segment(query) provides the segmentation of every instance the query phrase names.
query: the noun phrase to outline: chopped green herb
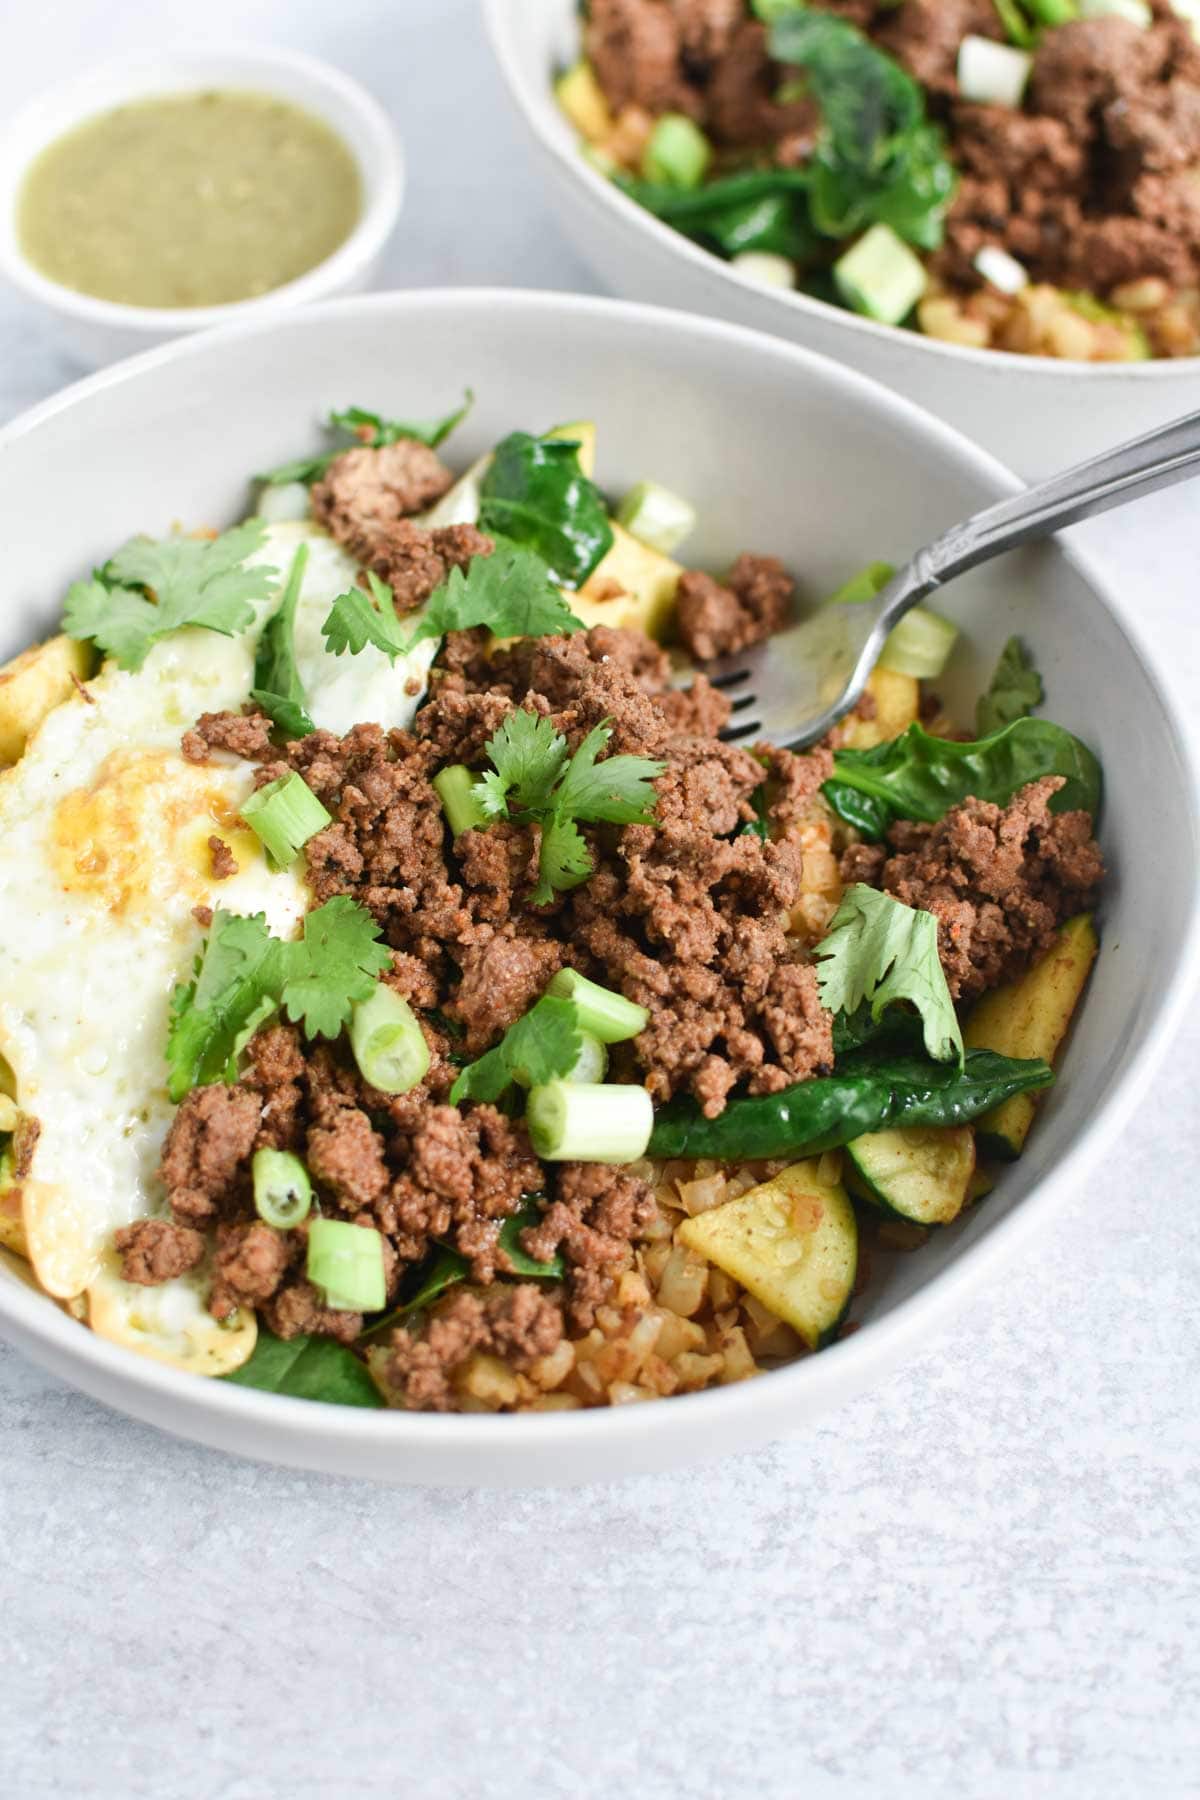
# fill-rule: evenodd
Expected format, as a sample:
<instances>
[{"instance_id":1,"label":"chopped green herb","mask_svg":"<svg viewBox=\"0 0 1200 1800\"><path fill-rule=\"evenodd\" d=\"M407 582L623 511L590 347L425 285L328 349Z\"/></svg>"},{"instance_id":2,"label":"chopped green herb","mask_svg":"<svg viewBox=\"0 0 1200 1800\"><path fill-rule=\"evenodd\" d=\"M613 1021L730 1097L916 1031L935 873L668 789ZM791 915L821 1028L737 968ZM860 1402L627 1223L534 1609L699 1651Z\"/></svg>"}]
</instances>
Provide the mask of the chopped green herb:
<instances>
[{"instance_id":1,"label":"chopped green herb","mask_svg":"<svg viewBox=\"0 0 1200 1800\"><path fill-rule=\"evenodd\" d=\"M420 641L440 638L448 632L483 626L499 637L557 635L582 629L539 557L514 546L498 544L491 556L475 556L465 569L453 568L447 580L433 593L411 630L405 630L396 616L391 588L370 573L370 597L358 586L337 597L322 629L328 650L335 655L359 653L369 642L391 659L409 654Z\"/></svg>"},{"instance_id":2,"label":"chopped green herb","mask_svg":"<svg viewBox=\"0 0 1200 1800\"><path fill-rule=\"evenodd\" d=\"M1020 718L1028 716L1044 699L1044 683L1020 637L1012 636L1005 644L987 691L977 701L976 722L981 737L998 730Z\"/></svg>"},{"instance_id":3,"label":"chopped green herb","mask_svg":"<svg viewBox=\"0 0 1200 1800\"><path fill-rule=\"evenodd\" d=\"M268 598L279 573L267 565L245 566L247 559L262 547L267 524L255 518L213 539L174 537L159 542L148 538L131 538L90 581L76 581L68 590L62 628L72 637L93 640L105 655L114 657L122 669L137 670L157 640L184 627L199 627L232 637L254 624L255 604Z\"/></svg>"},{"instance_id":4,"label":"chopped green herb","mask_svg":"<svg viewBox=\"0 0 1200 1800\"><path fill-rule=\"evenodd\" d=\"M612 735L606 720L591 730L570 758L565 739L542 717L519 708L509 715L485 747L493 766L476 784L474 792L488 818L540 823L542 830L538 883L531 896L532 905L548 905L556 892L576 886L590 874L594 860L575 822L654 823L656 797L651 784L667 766L662 762L630 754L595 760Z\"/></svg>"},{"instance_id":5,"label":"chopped green herb","mask_svg":"<svg viewBox=\"0 0 1200 1800\"><path fill-rule=\"evenodd\" d=\"M498 1045L460 1071L449 1095L453 1105L468 1100L495 1102L514 1082L527 1087L567 1076L579 1060L582 1040L577 1011L571 1000L545 995L508 1029Z\"/></svg>"},{"instance_id":6,"label":"chopped green herb","mask_svg":"<svg viewBox=\"0 0 1200 1800\"><path fill-rule=\"evenodd\" d=\"M167 1048L168 1094L177 1104L193 1086L237 1079L237 1058L254 1032L281 1008L293 1022L302 1022L307 1035L335 1037L349 1019L355 1002L368 999L378 975L391 964L391 952L376 942L380 929L368 912L346 896L337 896L306 916L302 939L287 943L270 935L264 915L242 916L218 908L192 983L178 986L173 996Z\"/></svg>"},{"instance_id":7,"label":"chopped green herb","mask_svg":"<svg viewBox=\"0 0 1200 1800\"><path fill-rule=\"evenodd\" d=\"M290 738L305 736L315 728L306 708L307 699L296 664L294 650L295 619L308 557L308 544L300 544L294 557L279 607L266 624L258 645L251 697L265 714Z\"/></svg>"},{"instance_id":8,"label":"chopped green herb","mask_svg":"<svg viewBox=\"0 0 1200 1800\"><path fill-rule=\"evenodd\" d=\"M910 1001L923 1017L925 1049L936 1061L963 1060L963 1039L939 956L937 920L931 912L911 908L864 883L849 887L832 921L829 932L814 951L822 1004L831 1012L853 1016L864 1002L870 1002L872 1020L878 1022L885 1008L896 1001Z\"/></svg>"},{"instance_id":9,"label":"chopped green herb","mask_svg":"<svg viewBox=\"0 0 1200 1800\"><path fill-rule=\"evenodd\" d=\"M330 415L328 429L349 434L359 442L378 449L405 439L419 442L436 449L466 417L474 402L474 394L468 388L462 406L439 420L412 422L390 421L373 412L353 406ZM310 485L321 477L335 459L354 445L345 445L314 456L290 460L257 477L264 484L274 486L297 482Z\"/></svg>"}]
</instances>

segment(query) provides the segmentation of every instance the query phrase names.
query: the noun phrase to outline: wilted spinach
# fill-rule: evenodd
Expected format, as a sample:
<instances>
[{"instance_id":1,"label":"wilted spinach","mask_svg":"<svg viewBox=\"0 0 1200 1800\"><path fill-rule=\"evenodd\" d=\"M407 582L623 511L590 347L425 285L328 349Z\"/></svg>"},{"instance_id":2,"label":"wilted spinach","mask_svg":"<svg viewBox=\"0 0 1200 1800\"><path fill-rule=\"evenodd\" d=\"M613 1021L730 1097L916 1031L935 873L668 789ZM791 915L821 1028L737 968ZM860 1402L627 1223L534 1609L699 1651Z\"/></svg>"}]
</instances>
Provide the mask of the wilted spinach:
<instances>
[{"instance_id":1,"label":"wilted spinach","mask_svg":"<svg viewBox=\"0 0 1200 1800\"><path fill-rule=\"evenodd\" d=\"M602 495L580 469L577 442L516 431L497 446L481 485L480 529L498 534L537 553L560 584L573 588L581 586L613 545L613 534Z\"/></svg>"}]
</instances>

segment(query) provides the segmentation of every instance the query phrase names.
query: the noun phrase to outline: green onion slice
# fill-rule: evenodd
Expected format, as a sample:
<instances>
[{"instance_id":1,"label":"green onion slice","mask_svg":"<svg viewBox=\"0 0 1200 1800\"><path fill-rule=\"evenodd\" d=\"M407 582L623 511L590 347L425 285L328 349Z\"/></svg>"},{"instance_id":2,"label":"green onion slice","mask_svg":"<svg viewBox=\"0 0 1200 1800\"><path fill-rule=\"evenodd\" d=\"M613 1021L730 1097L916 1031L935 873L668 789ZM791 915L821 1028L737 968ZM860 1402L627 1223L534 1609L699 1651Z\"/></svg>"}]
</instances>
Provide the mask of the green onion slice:
<instances>
[{"instance_id":1,"label":"green onion slice","mask_svg":"<svg viewBox=\"0 0 1200 1800\"><path fill-rule=\"evenodd\" d=\"M531 1143L536 1155L543 1160L622 1164L638 1160L647 1151L653 1126L653 1105L645 1088L630 1084L577 1083L557 1080L530 1090L526 1118Z\"/></svg>"},{"instance_id":2,"label":"green onion slice","mask_svg":"<svg viewBox=\"0 0 1200 1800\"><path fill-rule=\"evenodd\" d=\"M571 1001L575 1006L580 1029L607 1044L622 1042L637 1036L650 1023L647 1009L592 981L569 967L557 972L548 985L546 993Z\"/></svg>"},{"instance_id":3,"label":"green onion slice","mask_svg":"<svg viewBox=\"0 0 1200 1800\"><path fill-rule=\"evenodd\" d=\"M377 1230L343 1221L318 1218L309 1226L306 1269L309 1280L322 1292L324 1303L330 1310L367 1313L381 1310L387 1302L382 1239Z\"/></svg>"},{"instance_id":4,"label":"green onion slice","mask_svg":"<svg viewBox=\"0 0 1200 1800\"><path fill-rule=\"evenodd\" d=\"M399 1094L408 1092L422 1080L430 1066L430 1050L419 1022L406 999L380 982L368 999L354 1006L349 1029L351 1046L360 1072L366 1081L383 1093Z\"/></svg>"},{"instance_id":5,"label":"green onion slice","mask_svg":"<svg viewBox=\"0 0 1200 1800\"><path fill-rule=\"evenodd\" d=\"M241 808L241 816L262 842L269 861L276 869L288 867L308 840L332 822L331 815L299 774L292 772L266 785L248 798Z\"/></svg>"},{"instance_id":6,"label":"green onion slice","mask_svg":"<svg viewBox=\"0 0 1200 1800\"><path fill-rule=\"evenodd\" d=\"M488 821L473 791L477 777L464 765L456 764L442 769L433 779L432 784L441 801L444 812L454 839L467 830L483 828Z\"/></svg>"},{"instance_id":7,"label":"green onion slice","mask_svg":"<svg viewBox=\"0 0 1200 1800\"><path fill-rule=\"evenodd\" d=\"M297 1156L289 1152L263 1148L255 1152L251 1162L255 1208L263 1222L280 1230L287 1230L297 1225L307 1217L311 1209L312 1195L311 1183L305 1166Z\"/></svg>"}]
</instances>

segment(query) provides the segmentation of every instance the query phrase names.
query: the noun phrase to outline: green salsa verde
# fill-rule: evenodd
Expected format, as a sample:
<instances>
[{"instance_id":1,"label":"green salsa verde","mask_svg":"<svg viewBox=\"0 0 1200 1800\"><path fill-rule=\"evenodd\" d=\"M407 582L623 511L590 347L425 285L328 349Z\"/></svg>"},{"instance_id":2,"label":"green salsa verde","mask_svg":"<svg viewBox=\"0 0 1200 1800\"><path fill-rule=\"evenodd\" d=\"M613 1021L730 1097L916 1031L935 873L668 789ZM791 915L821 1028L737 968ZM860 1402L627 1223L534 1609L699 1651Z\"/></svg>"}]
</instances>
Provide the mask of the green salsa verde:
<instances>
[{"instance_id":1,"label":"green salsa verde","mask_svg":"<svg viewBox=\"0 0 1200 1800\"><path fill-rule=\"evenodd\" d=\"M51 143L33 162L18 197L17 231L22 253L43 275L76 291L115 302L159 308L199 307L240 301L272 291L316 266L345 241L359 218L363 195L358 164L343 140L321 120L286 102L247 90L181 94L132 103L93 118Z\"/></svg>"}]
</instances>

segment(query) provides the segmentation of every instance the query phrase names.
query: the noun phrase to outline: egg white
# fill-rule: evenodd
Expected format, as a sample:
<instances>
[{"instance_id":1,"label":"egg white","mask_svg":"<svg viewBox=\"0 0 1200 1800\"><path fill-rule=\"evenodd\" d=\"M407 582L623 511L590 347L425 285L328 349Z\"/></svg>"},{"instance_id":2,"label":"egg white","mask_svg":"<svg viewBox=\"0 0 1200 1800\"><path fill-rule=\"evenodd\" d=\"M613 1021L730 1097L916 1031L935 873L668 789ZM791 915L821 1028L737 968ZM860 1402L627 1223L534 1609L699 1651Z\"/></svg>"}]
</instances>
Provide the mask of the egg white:
<instances>
[{"instance_id":1,"label":"egg white","mask_svg":"<svg viewBox=\"0 0 1200 1800\"><path fill-rule=\"evenodd\" d=\"M204 936L194 908L263 913L276 936L294 936L309 900L301 869L269 870L255 837L234 822L254 783L251 765L221 754L198 766L181 756L181 735L204 711L238 710L249 696L258 637L279 591L240 638L188 629L161 641L136 672L111 665L44 720L19 762L0 779L0 1051L13 1070L19 1108L41 1125L21 1203L29 1257L41 1286L65 1303L86 1295L92 1329L157 1358L201 1373L219 1374L243 1362L255 1343L253 1315L220 1326L206 1313L207 1270L151 1289L123 1282L111 1240L117 1227L162 1211L166 1200L156 1170L174 1109L166 1093L165 1049L172 991L190 975ZM311 520L272 523L256 560L276 567L282 583L299 542L309 544L309 560L296 617L296 657L315 724L340 733L359 722L406 725L418 706L435 643L394 665L370 646L357 657L331 658L319 633L333 597L354 582L358 568ZM208 835L217 834L233 849L239 871L222 882L212 877Z\"/></svg>"}]
</instances>

